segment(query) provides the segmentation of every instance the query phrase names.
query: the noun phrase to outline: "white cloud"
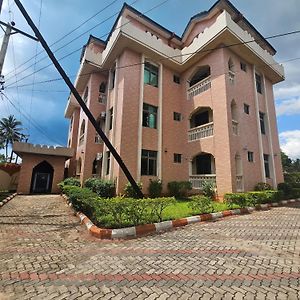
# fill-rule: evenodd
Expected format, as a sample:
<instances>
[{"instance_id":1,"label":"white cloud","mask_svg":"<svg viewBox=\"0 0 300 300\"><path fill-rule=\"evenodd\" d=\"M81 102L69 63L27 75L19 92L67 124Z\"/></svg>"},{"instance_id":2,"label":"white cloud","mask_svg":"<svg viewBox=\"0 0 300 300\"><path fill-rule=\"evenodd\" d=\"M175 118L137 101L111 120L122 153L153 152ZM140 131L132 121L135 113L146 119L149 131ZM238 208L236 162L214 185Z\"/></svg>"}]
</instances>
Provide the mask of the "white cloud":
<instances>
[{"instance_id":1,"label":"white cloud","mask_svg":"<svg viewBox=\"0 0 300 300\"><path fill-rule=\"evenodd\" d=\"M291 131L286 131L279 134L281 148L283 152L284 152L290 157L293 159L300 158L300 130L295 130Z\"/></svg>"},{"instance_id":2,"label":"white cloud","mask_svg":"<svg viewBox=\"0 0 300 300\"><path fill-rule=\"evenodd\" d=\"M293 97L296 97L300 95L300 84L295 84L293 85L289 85L277 87L274 88L274 95L276 99L276 100L281 99L285 99Z\"/></svg>"},{"instance_id":3,"label":"white cloud","mask_svg":"<svg viewBox=\"0 0 300 300\"><path fill-rule=\"evenodd\" d=\"M300 96L294 98L282 101L276 103L276 108L277 116L286 115L295 115L300 114Z\"/></svg>"}]
</instances>

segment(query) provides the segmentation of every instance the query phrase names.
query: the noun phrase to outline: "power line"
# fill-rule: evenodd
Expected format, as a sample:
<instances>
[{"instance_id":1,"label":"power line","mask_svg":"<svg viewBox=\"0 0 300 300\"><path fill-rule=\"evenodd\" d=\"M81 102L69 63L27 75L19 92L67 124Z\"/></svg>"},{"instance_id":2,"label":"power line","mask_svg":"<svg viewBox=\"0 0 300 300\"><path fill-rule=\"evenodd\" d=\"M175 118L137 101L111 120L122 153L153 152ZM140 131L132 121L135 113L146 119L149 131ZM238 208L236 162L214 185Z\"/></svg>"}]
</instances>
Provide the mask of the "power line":
<instances>
[{"instance_id":1,"label":"power line","mask_svg":"<svg viewBox=\"0 0 300 300\"><path fill-rule=\"evenodd\" d=\"M120 10L109 17L98 23L94 26L78 36L77 36L67 43L58 48L59 49L54 50L54 53L62 49L68 45L75 41L82 36L93 29L103 24L120 13ZM58 40L49 46L53 46L75 31L80 28L90 20L108 8L116 2L119 0L115 0L106 6L91 17L89 18L74 29L63 36ZM17 69L31 61L34 57L31 57L31 58L24 62L24 63L17 67ZM31 65L24 69L19 73L24 72L32 67L34 65ZM48 58L48 56L45 56L38 60L38 63ZM132 5L141 0L136 0L131 3L131 5ZM12 73L12 71L11 71L6 74L6 76ZM44 52L43 50L38 53L38 55ZM81 49L83 48L81 46L76 52ZM8 80L12 77L10 76L7 80Z\"/></svg>"},{"instance_id":2,"label":"power line","mask_svg":"<svg viewBox=\"0 0 300 300\"><path fill-rule=\"evenodd\" d=\"M28 122L30 118L31 118L32 124L39 132L45 136L48 140L53 142L59 145L63 145L65 143L62 143L59 141L49 136L47 132L39 125L38 124L32 117L27 117L29 116L24 112L23 112L10 100L8 96L1 92L1 96L2 94L7 100L15 109L17 111L18 111Z\"/></svg>"},{"instance_id":3,"label":"power line","mask_svg":"<svg viewBox=\"0 0 300 300\"><path fill-rule=\"evenodd\" d=\"M62 49L66 46L75 41L80 37L87 33L98 26L115 16L120 12L118 12L103 21L97 24L88 30L78 36L66 44L54 51L54 53ZM170 0L164 0L158 4L143 13L139 13L139 17L141 17L147 13L163 5ZM70 53L58 59L58 61L60 61L70 56L80 50L82 50L82 46L81 46ZM116 28L113 32L125 26L131 22L131 20L129 20L129 21ZM39 72L47 68L53 64L51 63L39 69L37 72ZM111 31L110 31L99 37L100 39L103 38L111 33ZM33 75L33 73L30 74L25 76L26 77L21 78L21 80L25 79ZM33 66L31 64L30 66L18 73L21 73L27 70ZM48 57L46 55L45 57L39 60L38 63L42 61ZM141 0L136 0L131 3L131 5L139 1ZM11 80L12 76L7 79L7 80Z\"/></svg>"},{"instance_id":4,"label":"power line","mask_svg":"<svg viewBox=\"0 0 300 300\"><path fill-rule=\"evenodd\" d=\"M271 39L285 36L300 33L300 30L295 30L297 31L292 31L284 33L272 35L265 38L260 38L254 39L250 41L236 43L228 45L223 45L218 47L201 50L179 55L169 56L170 57L160 59L159 61L169 60L174 58L183 57L189 55L197 54L206 52L210 52L215 50L234 47L239 45L250 44L250 43L259 41L263 39ZM79 75L79 77L97 73L101 73L109 71L111 69L102 69L102 70L86 73ZM123 66L117 67L114 69L120 69L132 67L137 66L142 64L144 63L134 63L136 64L131 64ZM41 82L42 83L44 83L54 81L63 80L60 78L56 78L58 79L52 79ZM29 74L18 81L19 82L23 80L32 75L33 74ZM273 64L266 64L270 66L274 65L278 65L280 63L275 63ZM44 67L37 71L38 72L45 68L49 66L49 65L45 67ZM10 84L5 87L8 88L12 86L12 84ZM72 75L68 77L73 77L77 75ZM300 59L300 58L294 58L294 60ZM23 87L29 85L20 85ZM126 25L129 23L126 23L122 25ZM169 1L167 0L164 2ZM69 56L70 54L66 55Z\"/></svg>"}]
</instances>

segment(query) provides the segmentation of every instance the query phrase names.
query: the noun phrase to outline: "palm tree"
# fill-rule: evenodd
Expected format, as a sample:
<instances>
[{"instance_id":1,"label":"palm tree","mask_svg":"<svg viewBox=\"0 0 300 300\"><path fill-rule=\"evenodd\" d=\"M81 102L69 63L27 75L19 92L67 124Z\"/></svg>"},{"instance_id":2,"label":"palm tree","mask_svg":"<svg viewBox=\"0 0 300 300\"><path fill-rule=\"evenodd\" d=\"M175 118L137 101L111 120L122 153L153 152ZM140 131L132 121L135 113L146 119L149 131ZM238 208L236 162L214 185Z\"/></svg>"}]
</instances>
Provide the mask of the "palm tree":
<instances>
[{"instance_id":1,"label":"palm tree","mask_svg":"<svg viewBox=\"0 0 300 300\"><path fill-rule=\"evenodd\" d=\"M9 144L11 144L16 141L20 141L24 136L25 135L20 132L23 130L20 126L22 125L21 121L19 121L12 115L11 115L7 118L3 117L0 121L0 140L2 140L5 148L5 156L7 161L8 159L8 148ZM12 160L12 150L11 152L10 161Z\"/></svg>"}]
</instances>

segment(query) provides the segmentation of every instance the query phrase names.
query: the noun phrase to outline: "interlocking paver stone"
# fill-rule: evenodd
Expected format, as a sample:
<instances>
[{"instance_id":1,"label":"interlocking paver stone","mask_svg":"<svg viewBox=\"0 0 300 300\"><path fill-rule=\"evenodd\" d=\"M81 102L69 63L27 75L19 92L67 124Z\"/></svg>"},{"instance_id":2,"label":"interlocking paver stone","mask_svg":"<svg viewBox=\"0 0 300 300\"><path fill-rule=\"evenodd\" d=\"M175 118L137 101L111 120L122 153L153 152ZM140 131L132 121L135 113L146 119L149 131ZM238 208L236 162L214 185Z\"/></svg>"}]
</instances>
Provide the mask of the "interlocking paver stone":
<instances>
[{"instance_id":1,"label":"interlocking paver stone","mask_svg":"<svg viewBox=\"0 0 300 300\"><path fill-rule=\"evenodd\" d=\"M233 217L213 222L191 224L186 227L156 235L144 237L135 240L117 241L98 240L90 236L61 197L53 195L43 196L18 196L0 208L0 299L146 299L300 299L300 203L242 216Z\"/></svg>"}]
</instances>

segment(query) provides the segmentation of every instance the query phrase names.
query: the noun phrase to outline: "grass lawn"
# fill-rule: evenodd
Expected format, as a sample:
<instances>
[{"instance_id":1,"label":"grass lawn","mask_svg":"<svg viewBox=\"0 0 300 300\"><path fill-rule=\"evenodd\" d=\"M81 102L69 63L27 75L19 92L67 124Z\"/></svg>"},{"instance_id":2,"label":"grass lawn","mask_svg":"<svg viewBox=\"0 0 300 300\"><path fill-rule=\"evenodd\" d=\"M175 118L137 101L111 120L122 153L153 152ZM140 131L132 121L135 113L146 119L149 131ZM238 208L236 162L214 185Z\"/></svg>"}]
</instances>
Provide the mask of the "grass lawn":
<instances>
[{"instance_id":1,"label":"grass lawn","mask_svg":"<svg viewBox=\"0 0 300 300\"><path fill-rule=\"evenodd\" d=\"M173 220L187 217L197 215L192 209L188 206L191 201L192 200L177 200L175 204L168 207L164 210L163 215L163 220ZM214 211L217 212L228 210L230 209L226 203L214 202L213 203ZM232 209L239 208L239 206L238 205L234 205Z\"/></svg>"}]
</instances>

